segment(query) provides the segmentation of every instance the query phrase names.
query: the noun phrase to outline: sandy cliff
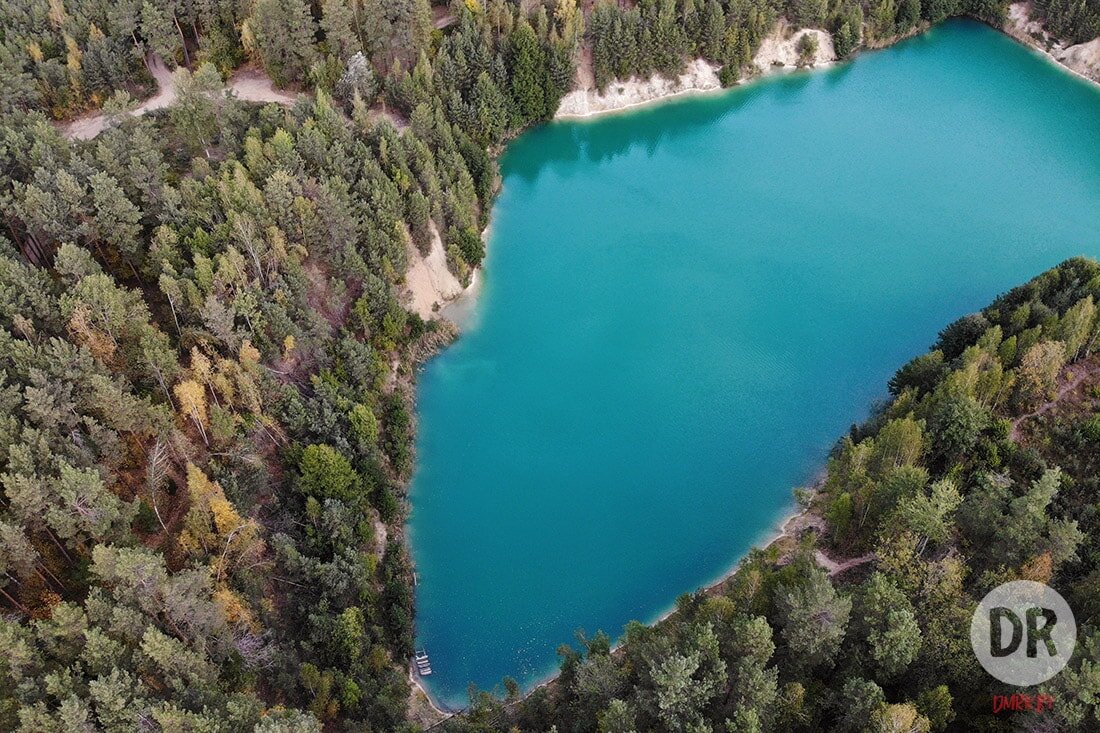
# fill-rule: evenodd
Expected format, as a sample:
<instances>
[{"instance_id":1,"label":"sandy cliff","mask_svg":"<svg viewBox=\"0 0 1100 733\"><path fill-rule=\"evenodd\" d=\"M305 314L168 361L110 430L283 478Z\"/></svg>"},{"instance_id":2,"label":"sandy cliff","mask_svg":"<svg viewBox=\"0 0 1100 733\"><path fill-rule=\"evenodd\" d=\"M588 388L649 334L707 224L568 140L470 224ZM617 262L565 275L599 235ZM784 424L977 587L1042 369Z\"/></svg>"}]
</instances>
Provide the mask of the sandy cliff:
<instances>
[{"instance_id":1,"label":"sandy cliff","mask_svg":"<svg viewBox=\"0 0 1100 733\"><path fill-rule=\"evenodd\" d=\"M1043 53L1058 63L1077 74L1095 82L1100 82L1100 37L1084 43L1067 46L1050 36L1039 22L1033 19L1031 2L1019 2L1010 5L1004 31L1013 37Z\"/></svg>"},{"instance_id":2,"label":"sandy cliff","mask_svg":"<svg viewBox=\"0 0 1100 733\"><path fill-rule=\"evenodd\" d=\"M464 289L455 275L448 269L443 245L437 229L432 225L432 245L427 255L423 256L410 244L408 248L408 256L409 268L406 274L406 286L408 291L406 301L409 307L424 319L434 318L439 307L457 297Z\"/></svg>"},{"instance_id":3,"label":"sandy cliff","mask_svg":"<svg viewBox=\"0 0 1100 733\"><path fill-rule=\"evenodd\" d=\"M656 74L644 79L634 77L625 81L613 81L602 93L597 89L592 77L590 57L586 54L579 63L576 88L562 99L555 118L572 118L587 117L631 108L679 95L711 92L721 89L717 71L719 67L700 58L689 63L683 74L673 80ZM791 69L797 66L799 59L797 45L800 38L807 34L816 36L819 45L810 66L826 65L837 59L829 32L818 29L795 29L782 19L762 43L754 61L761 73L768 73L778 69Z\"/></svg>"},{"instance_id":4,"label":"sandy cliff","mask_svg":"<svg viewBox=\"0 0 1100 733\"><path fill-rule=\"evenodd\" d=\"M792 68L797 66L800 55L797 49L798 43L803 36L812 36L817 38L817 50L809 65L815 67L829 64L836 61L836 57L832 37L827 31L819 29L796 29L789 25L785 20L781 19L771 33L764 38L758 51L753 60L756 66L764 73L775 67Z\"/></svg>"},{"instance_id":5,"label":"sandy cliff","mask_svg":"<svg viewBox=\"0 0 1100 733\"><path fill-rule=\"evenodd\" d=\"M721 88L716 67L699 58L689 64L685 72L676 79L670 79L656 74L646 79L631 78L625 81L613 81L601 94L591 82L565 95L555 116L559 118L584 117L625 109L676 95L713 91Z\"/></svg>"}]
</instances>

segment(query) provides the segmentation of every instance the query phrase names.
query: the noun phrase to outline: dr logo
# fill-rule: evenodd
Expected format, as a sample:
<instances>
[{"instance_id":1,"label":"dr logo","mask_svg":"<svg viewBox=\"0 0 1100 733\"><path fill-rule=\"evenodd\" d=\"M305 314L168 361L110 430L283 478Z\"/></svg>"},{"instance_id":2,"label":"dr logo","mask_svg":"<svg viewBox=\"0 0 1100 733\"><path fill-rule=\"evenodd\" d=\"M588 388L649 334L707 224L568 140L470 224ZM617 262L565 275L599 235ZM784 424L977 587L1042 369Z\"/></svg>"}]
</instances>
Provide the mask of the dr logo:
<instances>
[{"instance_id":1,"label":"dr logo","mask_svg":"<svg viewBox=\"0 0 1100 733\"><path fill-rule=\"evenodd\" d=\"M1062 670L1071 657L1076 641L1076 626L1073 614L1063 597L1047 585L1031 581L1014 581L999 586L985 596L972 616L970 633L972 646L985 671L1004 683L1024 687L1036 685L1046 681Z\"/></svg>"}]
</instances>

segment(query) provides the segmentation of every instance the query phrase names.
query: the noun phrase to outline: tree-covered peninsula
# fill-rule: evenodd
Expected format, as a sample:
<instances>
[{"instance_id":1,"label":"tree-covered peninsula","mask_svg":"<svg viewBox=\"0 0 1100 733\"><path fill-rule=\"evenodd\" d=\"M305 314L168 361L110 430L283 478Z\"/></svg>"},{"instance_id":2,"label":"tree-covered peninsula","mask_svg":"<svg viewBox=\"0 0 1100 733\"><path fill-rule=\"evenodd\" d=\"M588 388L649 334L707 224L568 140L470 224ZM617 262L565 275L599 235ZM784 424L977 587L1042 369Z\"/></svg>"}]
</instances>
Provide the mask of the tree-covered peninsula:
<instances>
[{"instance_id":1,"label":"tree-covered peninsula","mask_svg":"<svg viewBox=\"0 0 1100 733\"><path fill-rule=\"evenodd\" d=\"M481 235L496 187L494 155L508 138L552 115L584 62L602 84L634 75L675 74L694 56L721 63L726 84L753 73L752 56L780 16L832 31L841 56L961 13L999 24L1006 5L984 0L800 0L651 0L618 4L463 2L433 8L424 0L13 0L0 6L0 615L0 731L393 731L419 728L409 717L414 578L404 536L414 425L411 388L416 364L455 335L449 325L408 312L401 290L410 259L440 243L451 271L464 282L485 256ZM826 483L810 507L828 523L791 546L756 553L720 592L685 597L676 616L656 628L631 625L619 652L600 634L564 657L562 677L521 703L476 693L470 712L443 724L455 730L865 730L925 730L978 724L992 729L985 683L959 639L958 618L981 590L1010 577L1032 577L1069 587L1082 627L1080 658L1055 683L1057 721L1083 730L1096 721L1091 610L1097 601L1091 473L1096 435L1093 357L1100 278L1092 262L1072 261L946 330L933 352L904 367L891 385L895 399L836 449ZM255 105L223 92L225 80L244 63L305 94L293 105ZM1098 35L1098 5L1085 1L1036 4L1049 30L1074 42ZM173 103L144 115L127 113L156 91L152 60L173 69ZM54 123L92 112L106 116L105 130L89 141L69 141ZM869 560L831 576L814 551Z\"/></svg>"}]
</instances>

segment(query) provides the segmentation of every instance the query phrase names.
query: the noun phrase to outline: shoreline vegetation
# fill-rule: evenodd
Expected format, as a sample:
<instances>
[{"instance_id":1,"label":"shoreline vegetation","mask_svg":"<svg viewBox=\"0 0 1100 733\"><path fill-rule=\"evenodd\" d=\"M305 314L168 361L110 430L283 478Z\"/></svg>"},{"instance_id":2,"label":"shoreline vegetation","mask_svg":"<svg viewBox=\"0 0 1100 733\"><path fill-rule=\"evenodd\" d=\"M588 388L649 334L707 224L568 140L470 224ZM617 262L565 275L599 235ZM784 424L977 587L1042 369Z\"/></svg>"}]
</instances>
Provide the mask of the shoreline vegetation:
<instances>
[{"instance_id":1,"label":"shoreline vegetation","mask_svg":"<svg viewBox=\"0 0 1100 733\"><path fill-rule=\"evenodd\" d=\"M1032 2L1017 2L1009 6L1005 25L1000 29L1011 37L1037 51L1054 63L1086 81L1100 86L1100 37L1077 44L1065 44L1048 33L1041 23L1032 17Z\"/></svg>"},{"instance_id":2,"label":"shoreline vegetation","mask_svg":"<svg viewBox=\"0 0 1100 733\"><path fill-rule=\"evenodd\" d=\"M719 66L700 58L692 61L685 72L674 81L655 74L646 79L633 78L614 82L602 93L594 87L590 70L585 68L583 58L575 88L564 97L554 119L586 119L656 104L677 97L720 92L725 89L718 77ZM795 27L782 17L763 42L753 61L756 72L737 81L736 85L749 84L777 73L827 68L839 62L829 32L820 29ZM1030 1L1010 4L1006 21L1002 26L978 19L1039 53L1063 69L1100 87L1100 39L1065 47L1046 33L1041 24L1030 17ZM906 33L867 47L867 51L882 49L930 30L926 23ZM812 57L802 60L796 47L799 39L808 33L816 38L815 51Z\"/></svg>"},{"instance_id":3,"label":"shoreline vegetation","mask_svg":"<svg viewBox=\"0 0 1100 733\"><path fill-rule=\"evenodd\" d=\"M722 66L697 57L688 63L684 72L671 79L657 72L644 79L613 80L603 92L595 87L590 50L582 48L572 89L562 97L552 119L586 119L653 105L679 97L720 92L727 88L718 76ZM431 245L424 251L409 247L404 304L422 318L447 317L448 306L460 298L467 304L457 312L467 315L473 306L473 288L479 268L470 272L465 285L451 272L440 233L433 223L431 230ZM748 75L735 81L733 87L751 83L779 73L828 68L849 59L838 59L830 32L819 28L798 27L780 16L753 56ZM1041 23L1031 18L1031 1L1009 4L1005 22L1000 25L976 18L1044 56L1048 60L1084 80L1100 86L1100 38L1074 45L1063 44L1046 32ZM225 91L246 102L293 105L299 96L276 89L270 77L260 69L244 67L235 71L225 84ZM144 61L157 90L152 96L127 111L137 116L172 106L177 101L176 82L161 58L152 52ZM115 113L89 112L61 125L66 137L76 140L90 140L106 129ZM927 31L930 25L921 23L908 31L890 38L867 42L868 51L883 49ZM374 115L387 118L399 128L405 123L381 109ZM805 38L813 38L808 54L799 50L799 43ZM481 231L482 246L488 246L488 229Z\"/></svg>"},{"instance_id":4,"label":"shoreline vegetation","mask_svg":"<svg viewBox=\"0 0 1100 733\"><path fill-rule=\"evenodd\" d=\"M602 92L594 87L590 53L582 53L572 90L564 95L553 120L589 119L655 105L681 97L718 93L730 88L722 85L718 73L720 67L702 58L693 59L675 80L656 73L645 79L615 80ZM831 34L822 29L794 27L786 18L779 18L753 58L754 73L736 82L735 86L750 84L780 73L825 69L850 60L837 58ZM1031 1L1011 3L1003 26L976 18L1043 56L1049 62L1087 82L1100 87L1100 39L1068 46L1057 41L1044 30L1042 24L1031 17L1031 5ZM482 267L473 272L470 284L464 287L457 284L450 272L425 258L413 257L410 268L408 304L425 319L437 314L460 326L476 305L476 283ZM931 26L924 22L905 33L868 46L867 51L880 50L928 31ZM815 38L813 55L802 60L796 44L806 34ZM459 299L463 302L457 317L448 314L449 307ZM489 247L489 233L487 227L481 235L484 246Z\"/></svg>"},{"instance_id":5,"label":"shoreline vegetation","mask_svg":"<svg viewBox=\"0 0 1100 733\"><path fill-rule=\"evenodd\" d=\"M827 476L823 469L808 487L798 489L800 500L766 535L767 539L753 544L749 552L789 551L802 533L811 527L822 533L825 529L824 520L813 500L824 485ZM421 679L410 666L410 679L416 686L422 698L421 703L431 709L429 717L421 714L417 720L434 726L456 715L462 714L467 708L453 708L438 701L433 697ZM747 559L747 555L736 561L715 579L692 592L709 596L719 594L743 566ZM551 687L557 680L560 672L554 671L531 685L518 702L531 696L541 689ZM648 626L658 626L671 618L678 611L674 602L667 610L660 612L656 618L643 623ZM819 564L832 572L828 557L818 557ZM613 654L619 649L621 643L616 643L610 648Z\"/></svg>"},{"instance_id":6,"label":"shoreline vegetation","mask_svg":"<svg viewBox=\"0 0 1100 733\"><path fill-rule=\"evenodd\" d=\"M672 80L657 74L641 80L633 77L627 80L613 82L602 92L596 89L587 57L582 56L575 88L564 96L553 119L575 119L588 118L649 105L676 97L717 92L726 89L719 78L720 66L698 58L689 63L685 72ZM788 71L799 68L824 68L837 61L831 35L822 29L792 28L786 19L780 18L772 31L762 41L753 61L756 71L738 84L748 83L780 71ZM808 58L801 60L797 45L798 39L807 34L815 38L814 51Z\"/></svg>"},{"instance_id":7,"label":"shoreline vegetation","mask_svg":"<svg viewBox=\"0 0 1100 733\"><path fill-rule=\"evenodd\" d=\"M715 579L697 588L691 593L712 596L720 594L743 567L752 553L790 555L803 533L811 529L822 535L827 529L820 504L815 502L828 479L824 467L808 486L794 488L798 500L789 512L785 513L762 541L754 542L748 554L738 559ZM416 719L433 727L452 717L462 714L467 708L453 708L435 699L416 672L410 666L410 678L421 695L420 707L426 706L432 711L428 714L422 709ZM815 561L832 576L870 560L869 556L850 558L838 563L819 550L815 554ZM533 683L517 702L521 702L540 690L554 686L560 673L556 671ZM667 610L660 612L655 619L643 623L647 626L658 627L678 613L675 601ZM610 647L613 654L621 647L621 640Z\"/></svg>"},{"instance_id":8,"label":"shoreline vegetation","mask_svg":"<svg viewBox=\"0 0 1100 733\"><path fill-rule=\"evenodd\" d=\"M603 94L591 87L591 70L582 64L577 76L579 86L565 96L553 119L587 119L658 104L677 97L720 92L726 89L719 83L716 67L701 59L695 59L676 82L655 75L646 80L632 79L614 82ZM792 28L785 19L780 19L753 60L759 72L738 84L745 84L766 78L770 75L800 69L816 70L829 67L838 63L829 33L816 29ZM1087 68L1071 66L1064 55L1060 60L1047 49L1050 39L1039 24L1029 18L1029 2L1018 2L1009 6L1009 16L1004 27L991 26L1031 49L1041 53L1050 62L1088 82L1100 87L1100 51L1096 55L1091 77ZM824 519L812 502L824 484L827 475L823 472L809 486L804 502L783 516L766 541L753 544L753 551L767 552L779 548L789 548L809 526L824 534ZM433 723L438 723L465 710L452 708L437 701L417 676L412 673L411 678L435 716ZM798 64L795 40L805 32L821 35L816 57L808 63ZM708 596L720 592L744 565L747 556L739 559L716 580L696 590ZM444 318L448 315L441 305L453 303L456 298L468 300L476 297L475 285L471 283L470 287L437 302L436 307ZM925 25L868 50L878 50L928 31L929 27ZM556 672L535 683L524 695L524 699L554 682L558 676ZM676 611L674 606L646 625L660 625ZM487 249L489 245L489 227L482 235ZM476 303L467 302L464 312L476 307Z\"/></svg>"}]
</instances>

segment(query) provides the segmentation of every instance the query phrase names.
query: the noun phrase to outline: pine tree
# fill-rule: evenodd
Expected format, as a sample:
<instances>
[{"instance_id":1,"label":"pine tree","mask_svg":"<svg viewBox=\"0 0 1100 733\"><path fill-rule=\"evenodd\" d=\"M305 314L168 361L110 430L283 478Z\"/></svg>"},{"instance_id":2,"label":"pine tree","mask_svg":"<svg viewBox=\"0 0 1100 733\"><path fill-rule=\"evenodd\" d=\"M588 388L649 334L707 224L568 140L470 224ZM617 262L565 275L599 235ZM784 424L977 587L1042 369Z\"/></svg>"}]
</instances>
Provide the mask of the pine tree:
<instances>
[{"instance_id":1,"label":"pine tree","mask_svg":"<svg viewBox=\"0 0 1100 733\"><path fill-rule=\"evenodd\" d=\"M98 172L90 177L89 182L95 214L92 240L105 246L112 255L127 263L132 272L137 276L137 268L142 267L143 248L140 210L128 199L116 180L106 173Z\"/></svg>"},{"instance_id":2,"label":"pine tree","mask_svg":"<svg viewBox=\"0 0 1100 733\"><path fill-rule=\"evenodd\" d=\"M59 461L59 474L54 485L56 500L48 509L45 516L46 521L59 538L82 546L90 542L108 541L124 537L129 523L136 509L136 504L126 504L106 488L98 472L93 469L78 469L64 461Z\"/></svg>"},{"instance_id":3,"label":"pine tree","mask_svg":"<svg viewBox=\"0 0 1100 733\"><path fill-rule=\"evenodd\" d=\"M518 126L542 118L546 110L545 93L543 87L543 53L534 30L526 20L522 20L509 37L509 56L508 63L511 76L511 96L519 115Z\"/></svg>"},{"instance_id":4,"label":"pine tree","mask_svg":"<svg viewBox=\"0 0 1100 733\"><path fill-rule=\"evenodd\" d=\"M257 0L248 27L265 68L277 84L285 84L291 81L303 79L317 57L315 42L315 26L308 3L303 0Z\"/></svg>"},{"instance_id":5,"label":"pine tree","mask_svg":"<svg viewBox=\"0 0 1100 733\"><path fill-rule=\"evenodd\" d=\"M718 0L707 0L700 26L701 41L699 50L702 56L712 61L719 61L722 57L723 37L725 33L725 21L721 5Z\"/></svg>"},{"instance_id":6,"label":"pine tree","mask_svg":"<svg viewBox=\"0 0 1100 733\"><path fill-rule=\"evenodd\" d=\"M354 16L346 0L323 0L321 25L329 50L334 54L345 64L356 54L362 50Z\"/></svg>"},{"instance_id":7,"label":"pine tree","mask_svg":"<svg viewBox=\"0 0 1100 733\"><path fill-rule=\"evenodd\" d=\"M182 46L171 15L162 5L145 0L141 10L141 32L155 53L159 55L170 67L174 67L182 55Z\"/></svg>"},{"instance_id":8,"label":"pine tree","mask_svg":"<svg viewBox=\"0 0 1100 733\"><path fill-rule=\"evenodd\" d=\"M474 109L477 139L484 144L496 144L501 140L508 124L508 101L487 73L483 72L479 76L475 85L471 103Z\"/></svg>"},{"instance_id":9,"label":"pine tree","mask_svg":"<svg viewBox=\"0 0 1100 733\"><path fill-rule=\"evenodd\" d=\"M220 76L212 64L205 63L193 74L186 69L179 69L173 73L173 83L177 96L176 103L170 108L170 115L176 127L186 136L185 138L195 152L201 151L208 157L218 129L218 107L214 95L218 93L222 87Z\"/></svg>"}]
</instances>

